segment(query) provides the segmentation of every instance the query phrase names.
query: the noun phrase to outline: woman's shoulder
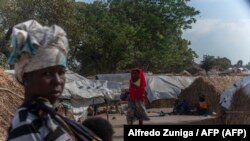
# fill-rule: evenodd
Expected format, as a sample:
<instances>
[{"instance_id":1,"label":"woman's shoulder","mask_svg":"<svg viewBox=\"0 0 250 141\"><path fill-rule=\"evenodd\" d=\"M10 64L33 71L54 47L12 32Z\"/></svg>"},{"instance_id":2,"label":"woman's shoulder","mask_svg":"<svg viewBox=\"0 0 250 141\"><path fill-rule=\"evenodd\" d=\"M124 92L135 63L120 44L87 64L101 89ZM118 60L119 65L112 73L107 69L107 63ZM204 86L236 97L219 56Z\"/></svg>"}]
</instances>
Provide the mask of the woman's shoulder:
<instances>
[{"instance_id":1,"label":"woman's shoulder","mask_svg":"<svg viewBox=\"0 0 250 141\"><path fill-rule=\"evenodd\" d=\"M12 120L12 128L16 128L22 125L29 124L30 124L34 121L39 119L38 116L39 115L34 114L36 113L31 111L26 107L20 107L16 112Z\"/></svg>"}]
</instances>

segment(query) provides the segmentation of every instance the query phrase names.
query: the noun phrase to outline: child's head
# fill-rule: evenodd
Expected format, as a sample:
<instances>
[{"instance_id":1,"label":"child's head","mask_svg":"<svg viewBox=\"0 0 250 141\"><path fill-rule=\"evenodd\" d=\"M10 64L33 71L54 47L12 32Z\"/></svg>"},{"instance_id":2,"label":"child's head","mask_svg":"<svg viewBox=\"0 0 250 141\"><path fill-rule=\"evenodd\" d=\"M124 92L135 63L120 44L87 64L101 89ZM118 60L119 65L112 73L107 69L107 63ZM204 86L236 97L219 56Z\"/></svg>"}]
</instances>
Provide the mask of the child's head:
<instances>
[{"instance_id":1,"label":"child's head","mask_svg":"<svg viewBox=\"0 0 250 141\"><path fill-rule=\"evenodd\" d=\"M204 102L205 100L204 96L200 96L199 99L200 102Z\"/></svg>"},{"instance_id":2,"label":"child's head","mask_svg":"<svg viewBox=\"0 0 250 141\"><path fill-rule=\"evenodd\" d=\"M99 137L104 141L112 141L113 136L114 132L113 128L110 122L107 120L101 117L92 117L90 118L89 118L84 121L83 121L82 125L83 125L90 129L91 130Z\"/></svg>"}]
</instances>

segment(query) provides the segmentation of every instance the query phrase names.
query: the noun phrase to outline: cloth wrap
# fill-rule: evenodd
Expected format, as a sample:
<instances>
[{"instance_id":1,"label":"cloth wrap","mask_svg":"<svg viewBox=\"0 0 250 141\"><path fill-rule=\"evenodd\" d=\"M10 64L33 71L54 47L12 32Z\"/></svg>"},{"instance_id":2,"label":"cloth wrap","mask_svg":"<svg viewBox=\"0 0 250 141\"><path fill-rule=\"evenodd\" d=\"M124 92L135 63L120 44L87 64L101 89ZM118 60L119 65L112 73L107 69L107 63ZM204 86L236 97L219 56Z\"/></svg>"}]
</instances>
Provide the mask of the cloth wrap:
<instances>
[{"instance_id":1,"label":"cloth wrap","mask_svg":"<svg viewBox=\"0 0 250 141\"><path fill-rule=\"evenodd\" d=\"M13 65L14 63L15 69L15 73L17 80L21 83L23 83L23 77L24 73L30 72L41 69L45 68L59 65L63 66L67 68L66 62L66 58L68 51L68 41L67 36L64 30L60 27L56 25L50 26L52 27L43 26L34 20L31 20L15 25L12 30L11 41L11 47L13 47L13 51L8 59L8 63Z\"/></svg>"}]
</instances>

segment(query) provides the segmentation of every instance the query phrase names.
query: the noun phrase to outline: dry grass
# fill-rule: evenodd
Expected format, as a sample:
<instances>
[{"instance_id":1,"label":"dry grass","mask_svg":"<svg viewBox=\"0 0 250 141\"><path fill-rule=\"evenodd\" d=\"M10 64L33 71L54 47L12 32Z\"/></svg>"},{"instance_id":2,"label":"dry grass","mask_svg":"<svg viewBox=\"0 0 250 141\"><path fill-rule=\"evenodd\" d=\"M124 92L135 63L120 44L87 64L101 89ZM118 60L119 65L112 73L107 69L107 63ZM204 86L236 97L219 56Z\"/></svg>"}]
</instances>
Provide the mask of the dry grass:
<instances>
[{"instance_id":1,"label":"dry grass","mask_svg":"<svg viewBox=\"0 0 250 141\"><path fill-rule=\"evenodd\" d=\"M152 102L150 103L147 99L145 103L146 108L172 108L174 104L176 99L158 99L160 100L155 100Z\"/></svg>"},{"instance_id":2,"label":"dry grass","mask_svg":"<svg viewBox=\"0 0 250 141\"><path fill-rule=\"evenodd\" d=\"M0 140L5 140L6 132L15 113L15 112L19 106L20 106L23 101L24 90L22 86L9 77L5 72L4 74L4 70L0 68L0 110L1 108L0 117Z\"/></svg>"},{"instance_id":3,"label":"dry grass","mask_svg":"<svg viewBox=\"0 0 250 141\"><path fill-rule=\"evenodd\" d=\"M189 86L189 87L184 90L183 90L179 96L180 99L183 99L187 101L190 107L195 107L198 102L199 97L201 96L205 96L207 103L208 101L209 107L209 112L210 114L213 112L219 113L220 111L219 101L220 99L220 95L224 90L237 81L238 81L244 77L240 76L214 76L208 77L210 76L206 76L198 78Z\"/></svg>"},{"instance_id":4,"label":"dry grass","mask_svg":"<svg viewBox=\"0 0 250 141\"><path fill-rule=\"evenodd\" d=\"M247 95L243 89L238 89L233 95L231 106L229 111L225 113L224 117L225 119L225 124L250 124L250 99Z\"/></svg>"}]
</instances>

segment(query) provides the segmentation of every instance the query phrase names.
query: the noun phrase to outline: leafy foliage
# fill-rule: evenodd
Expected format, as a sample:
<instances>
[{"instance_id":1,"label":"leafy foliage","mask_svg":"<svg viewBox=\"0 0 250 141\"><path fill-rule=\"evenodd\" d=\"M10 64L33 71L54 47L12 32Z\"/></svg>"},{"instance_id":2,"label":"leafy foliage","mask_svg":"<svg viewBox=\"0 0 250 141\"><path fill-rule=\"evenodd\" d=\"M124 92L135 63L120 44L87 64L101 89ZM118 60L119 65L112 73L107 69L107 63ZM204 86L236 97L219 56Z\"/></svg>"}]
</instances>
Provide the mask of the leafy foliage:
<instances>
[{"instance_id":1,"label":"leafy foliage","mask_svg":"<svg viewBox=\"0 0 250 141\"><path fill-rule=\"evenodd\" d=\"M188 0L162 0L158 1L148 0L117 0L99 1L89 4L82 2L76 2L73 0L55 0L51 1L37 0L1 0L0 15L0 28L3 41L9 39L4 37L4 30L9 29L16 24L30 19L34 19L46 25L56 24L63 27L68 34L71 49L68 62L70 69L82 74L111 73L129 69L136 66L143 68L146 71L162 71L166 72L175 71L180 71L193 64L194 58L198 56L193 50L188 47L191 43L182 38L182 32L187 29L191 28L191 24L197 20L193 17L200 13L192 7L187 6Z\"/></svg>"},{"instance_id":2,"label":"leafy foliage","mask_svg":"<svg viewBox=\"0 0 250 141\"><path fill-rule=\"evenodd\" d=\"M6 69L10 68L9 67L7 63L7 59L5 55L1 53L0 54L0 67Z\"/></svg>"},{"instance_id":3,"label":"leafy foliage","mask_svg":"<svg viewBox=\"0 0 250 141\"><path fill-rule=\"evenodd\" d=\"M216 58L213 56L208 55L204 55L203 58L202 62L201 63L201 68L206 69L204 70L208 71L213 68L215 68L219 70L223 70L227 69L232 66L231 62L228 58L224 57L222 58L218 57Z\"/></svg>"},{"instance_id":4,"label":"leafy foliage","mask_svg":"<svg viewBox=\"0 0 250 141\"><path fill-rule=\"evenodd\" d=\"M243 67L243 61L242 60L238 60L236 64L234 65L239 68L242 67Z\"/></svg>"},{"instance_id":5,"label":"leafy foliage","mask_svg":"<svg viewBox=\"0 0 250 141\"><path fill-rule=\"evenodd\" d=\"M194 59L197 55L187 46L191 43L181 37L183 29L191 28L191 23L195 22L194 16L199 12L186 5L186 1L172 1L164 0L160 2L153 2L146 0L113 0L106 2L95 2L91 5L86 5L85 10L81 11L85 18L86 23L84 28L85 37L83 40L83 45L77 54L77 59L86 67L82 67L82 72L88 72L90 67L95 73L102 73L122 70L137 66L150 71L162 70L167 71L179 71L192 64Z\"/></svg>"}]
</instances>

